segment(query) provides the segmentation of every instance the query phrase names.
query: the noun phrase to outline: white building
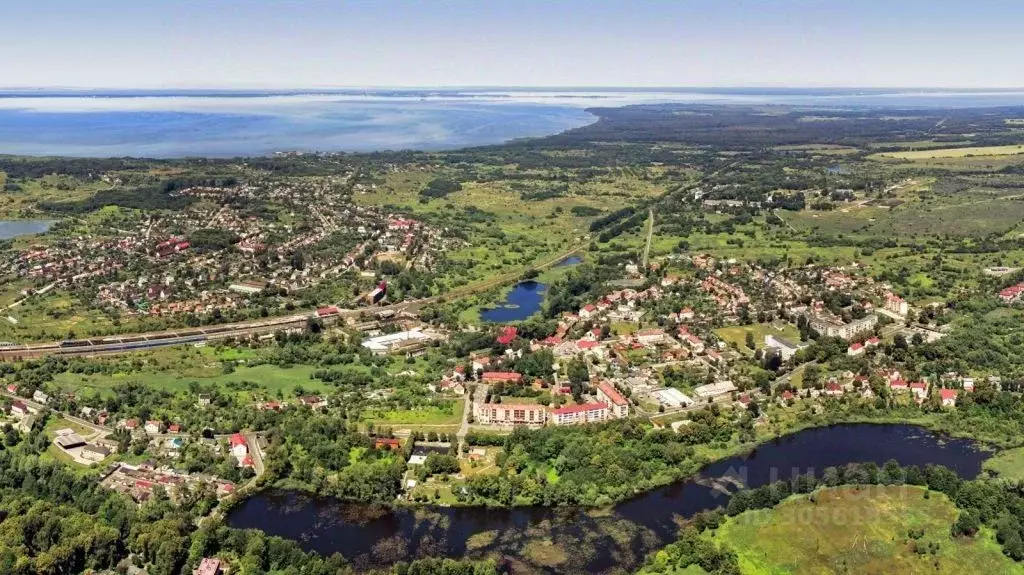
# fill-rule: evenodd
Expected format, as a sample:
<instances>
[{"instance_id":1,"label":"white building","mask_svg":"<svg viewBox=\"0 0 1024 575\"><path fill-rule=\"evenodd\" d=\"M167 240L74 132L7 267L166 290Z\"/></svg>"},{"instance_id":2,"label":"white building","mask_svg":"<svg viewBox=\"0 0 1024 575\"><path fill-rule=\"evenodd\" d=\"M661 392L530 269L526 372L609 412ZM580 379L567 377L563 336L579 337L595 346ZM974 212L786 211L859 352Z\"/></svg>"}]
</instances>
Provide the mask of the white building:
<instances>
[{"instance_id":1,"label":"white building","mask_svg":"<svg viewBox=\"0 0 1024 575\"><path fill-rule=\"evenodd\" d=\"M567 425L599 422L608 419L608 406L603 403L589 403L587 404L566 406L552 410L552 421L557 425Z\"/></svg>"},{"instance_id":2,"label":"white building","mask_svg":"<svg viewBox=\"0 0 1024 575\"><path fill-rule=\"evenodd\" d=\"M797 344L783 338L768 334L764 337L764 347L776 350L783 361L787 361L793 357L797 351L806 347L808 344Z\"/></svg>"},{"instance_id":3,"label":"white building","mask_svg":"<svg viewBox=\"0 0 1024 575\"><path fill-rule=\"evenodd\" d=\"M661 404L669 408L677 408L689 406L694 403L694 400L677 389L673 388L666 388L651 393L652 397Z\"/></svg>"},{"instance_id":4,"label":"white building","mask_svg":"<svg viewBox=\"0 0 1024 575\"><path fill-rule=\"evenodd\" d=\"M701 386L694 389L694 391L699 398L706 399L727 394L737 390L736 386L731 381L725 380Z\"/></svg>"},{"instance_id":5,"label":"white building","mask_svg":"<svg viewBox=\"0 0 1024 575\"><path fill-rule=\"evenodd\" d=\"M431 336L418 329L411 330L388 334L366 339L362 342L362 346L368 349L376 355L382 355L388 353L394 349L413 344L430 340Z\"/></svg>"}]
</instances>

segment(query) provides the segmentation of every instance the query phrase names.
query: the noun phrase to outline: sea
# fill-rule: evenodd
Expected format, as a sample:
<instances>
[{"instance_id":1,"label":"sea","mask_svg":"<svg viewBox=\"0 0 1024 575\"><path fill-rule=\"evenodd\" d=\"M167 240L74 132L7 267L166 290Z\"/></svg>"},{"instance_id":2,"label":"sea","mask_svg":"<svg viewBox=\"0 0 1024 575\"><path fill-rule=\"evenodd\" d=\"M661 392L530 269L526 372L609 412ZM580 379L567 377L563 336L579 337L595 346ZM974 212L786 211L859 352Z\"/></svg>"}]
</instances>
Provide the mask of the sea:
<instances>
[{"instance_id":1,"label":"sea","mask_svg":"<svg viewBox=\"0 0 1024 575\"><path fill-rule=\"evenodd\" d=\"M885 90L881 89L711 88L635 89L614 88L516 89L480 89L324 90L120 90L0 89L0 154L94 157L151 157L156 158L253 156L285 152L361 152L408 149L439 150L500 143L519 138L544 136L587 125L598 118L587 109L658 103L777 104L832 108L877 107L894 108L1024 106L1024 90Z\"/></svg>"}]
</instances>

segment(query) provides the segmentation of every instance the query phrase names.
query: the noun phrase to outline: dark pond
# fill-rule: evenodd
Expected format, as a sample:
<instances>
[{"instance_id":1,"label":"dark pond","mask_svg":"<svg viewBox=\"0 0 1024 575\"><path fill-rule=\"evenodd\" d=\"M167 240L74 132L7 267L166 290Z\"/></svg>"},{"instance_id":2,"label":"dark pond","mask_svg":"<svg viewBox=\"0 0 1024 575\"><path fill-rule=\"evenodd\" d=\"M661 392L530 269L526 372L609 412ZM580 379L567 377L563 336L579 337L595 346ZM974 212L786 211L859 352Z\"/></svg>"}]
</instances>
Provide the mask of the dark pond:
<instances>
[{"instance_id":1,"label":"dark pond","mask_svg":"<svg viewBox=\"0 0 1024 575\"><path fill-rule=\"evenodd\" d=\"M13 238L18 236L41 233L45 232L53 225L54 221L44 220L0 220L0 240Z\"/></svg>"},{"instance_id":2,"label":"dark pond","mask_svg":"<svg viewBox=\"0 0 1024 575\"><path fill-rule=\"evenodd\" d=\"M852 424L806 430L768 443L746 456L729 458L707 466L697 477L645 493L606 511L538 508L500 509L472 508L425 508L392 510L385 507L343 503L333 499L280 491L263 492L236 507L227 518L232 527L262 529L269 534L299 540L304 548L327 554L339 551L359 569L382 567L400 560L426 556L469 557L501 557L509 562L515 572L602 573L636 569L647 554L673 541L681 520L701 511L725 505L729 496L708 486L706 479L735 478L751 488L812 471L820 475L824 467L871 461L881 465L893 458L902 465L940 464L955 470L964 478L976 477L989 454L969 440L944 438L915 426Z\"/></svg>"},{"instance_id":3,"label":"dark pond","mask_svg":"<svg viewBox=\"0 0 1024 575\"><path fill-rule=\"evenodd\" d=\"M481 319L487 322L501 323L525 320L535 313L540 311L547 285L531 280L518 283L508 294L504 303L494 308L485 309L481 313Z\"/></svg>"},{"instance_id":4,"label":"dark pond","mask_svg":"<svg viewBox=\"0 0 1024 575\"><path fill-rule=\"evenodd\" d=\"M571 256L557 263L554 267L561 267L568 266L577 265L583 262L583 258L580 256Z\"/></svg>"}]
</instances>

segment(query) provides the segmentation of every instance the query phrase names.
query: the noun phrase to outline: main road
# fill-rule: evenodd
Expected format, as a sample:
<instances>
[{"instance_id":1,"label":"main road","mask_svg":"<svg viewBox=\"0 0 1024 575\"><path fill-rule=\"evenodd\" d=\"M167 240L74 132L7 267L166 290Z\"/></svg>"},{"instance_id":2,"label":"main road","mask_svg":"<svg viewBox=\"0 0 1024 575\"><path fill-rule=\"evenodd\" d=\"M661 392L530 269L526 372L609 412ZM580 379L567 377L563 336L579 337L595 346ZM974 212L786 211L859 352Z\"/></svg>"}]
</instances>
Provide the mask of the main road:
<instances>
[{"instance_id":1,"label":"main road","mask_svg":"<svg viewBox=\"0 0 1024 575\"><path fill-rule=\"evenodd\" d=\"M12 345L6 344L0 348L0 361L59 355L88 356L117 354L175 345L192 344L231 337L247 337L293 328L305 328L310 319L316 316L314 311L292 315L193 328L183 328L140 333L115 335L57 342ZM525 269L496 276L483 281L456 288L443 294L381 306L368 306L352 309L342 309L337 313L321 318L326 324L368 313L379 313L385 311L417 313L425 305L458 299L518 280L525 271L549 268L582 251L585 244L582 243Z\"/></svg>"}]
</instances>

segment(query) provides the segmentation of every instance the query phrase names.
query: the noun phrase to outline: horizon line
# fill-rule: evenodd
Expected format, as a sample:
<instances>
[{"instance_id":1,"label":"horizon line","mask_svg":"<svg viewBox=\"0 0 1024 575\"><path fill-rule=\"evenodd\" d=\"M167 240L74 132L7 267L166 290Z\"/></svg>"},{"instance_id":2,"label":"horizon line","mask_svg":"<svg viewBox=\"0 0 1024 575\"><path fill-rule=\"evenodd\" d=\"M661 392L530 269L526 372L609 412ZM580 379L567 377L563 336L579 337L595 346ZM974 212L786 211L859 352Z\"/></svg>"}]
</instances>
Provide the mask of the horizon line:
<instances>
[{"instance_id":1,"label":"horizon line","mask_svg":"<svg viewBox=\"0 0 1024 575\"><path fill-rule=\"evenodd\" d=\"M230 92L247 90L268 91L391 90L395 91L440 90L539 90L550 91L563 90L572 91L595 90L633 91L726 90L855 90L876 91L899 90L984 92L989 91L1001 92L1024 91L1024 86L965 86L943 85L918 86L910 85L804 85L762 84L718 85L660 85L640 86L618 85L540 85L518 84L494 85L453 84L447 85L323 85L299 86L256 84L235 84L231 85L124 86L23 85L0 85L0 91L112 91L116 90L133 91L178 91L201 90Z\"/></svg>"}]
</instances>

